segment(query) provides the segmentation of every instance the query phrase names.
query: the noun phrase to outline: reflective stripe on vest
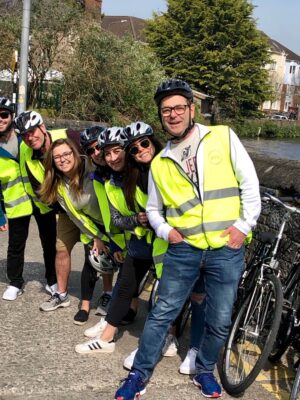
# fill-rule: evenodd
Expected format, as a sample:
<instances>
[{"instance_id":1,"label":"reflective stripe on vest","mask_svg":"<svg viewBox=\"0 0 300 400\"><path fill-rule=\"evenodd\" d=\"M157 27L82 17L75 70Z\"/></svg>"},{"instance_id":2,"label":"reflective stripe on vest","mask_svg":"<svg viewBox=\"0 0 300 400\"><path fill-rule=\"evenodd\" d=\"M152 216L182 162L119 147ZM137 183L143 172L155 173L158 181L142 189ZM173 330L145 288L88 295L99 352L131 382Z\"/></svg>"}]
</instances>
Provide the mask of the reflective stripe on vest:
<instances>
[{"instance_id":1,"label":"reflective stripe on vest","mask_svg":"<svg viewBox=\"0 0 300 400\"><path fill-rule=\"evenodd\" d=\"M105 184L105 189L109 200L115 209L119 211L121 215L126 216L130 216L135 214L140 211L138 205L145 209L147 204L148 196L141 191L139 187L136 187L136 191L135 195L136 201L136 213L128 209L123 191L121 188L113 185L108 181ZM153 246L152 255L156 270L157 277L160 277L162 272L163 262L162 264L163 258L169 243L159 238L155 238L152 245ZM146 228L140 227L136 227L134 231L137 237L146 236L146 239L149 244L153 241L154 232ZM125 235L126 242L130 241L130 232L127 231Z\"/></svg>"},{"instance_id":2,"label":"reflective stripe on vest","mask_svg":"<svg viewBox=\"0 0 300 400\"><path fill-rule=\"evenodd\" d=\"M32 160L33 150L31 147L27 146L25 142L22 142L20 148L20 164L23 181L25 185L25 189L36 205L40 210L42 214L49 212L51 208L47 206L38 199L35 194L27 175L26 164L29 169L31 173L39 183L42 183L44 179L44 167L41 161L37 160ZM48 132L50 135L52 143L53 142L59 139L67 138L66 131L65 129L59 129L55 130L52 130Z\"/></svg>"},{"instance_id":3,"label":"reflective stripe on vest","mask_svg":"<svg viewBox=\"0 0 300 400\"><path fill-rule=\"evenodd\" d=\"M21 175L19 163L16 160L4 157L0 157L0 182L3 195L4 204L6 213L8 219L18 218L24 216L29 215L33 212L32 203L30 197L27 195Z\"/></svg>"},{"instance_id":4,"label":"reflective stripe on vest","mask_svg":"<svg viewBox=\"0 0 300 400\"><path fill-rule=\"evenodd\" d=\"M151 165L152 176L163 199L163 203L166 208L166 218L168 223L184 235L188 243L198 248L204 249L209 247L220 248L227 243L228 237L221 238L220 234L240 217L240 200L238 183L231 164L229 128L224 126L210 127L211 131L202 139L204 161L204 173L203 180L204 196L202 204L197 194L197 190L183 171L174 161L159 154L153 161Z\"/></svg>"},{"instance_id":5,"label":"reflective stripe on vest","mask_svg":"<svg viewBox=\"0 0 300 400\"><path fill-rule=\"evenodd\" d=\"M65 190L64 186L60 183L58 186L59 201L67 213L69 217L80 230L81 232L81 241L85 244L89 243L93 238L97 237L107 242L109 241L108 237L100 232L99 230L92 220L82 212L78 210L76 210Z\"/></svg>"},{"instance_id":6,"label":"reflective stripe on vest","mask_svg":"<svg viewBox=\"0 0 300 400\"><path fill-rule=\"evenodd\" d=\"M109 236L122 250L126 247L124 235L120 230L112 225L111 220L111 216L109 208L109 205L104 185L98 181L94 179L93 181L93 185L98 201L99 206L104 224L105 230Z\"/></svg>"},{"instance_id":7,"label":"reflective stripe on vest","mask_svg":"<svg viewBox=\"0 0 300 400\"><path fill-rule=\"evenodd\" d=\"M147 199L147 195L141 191L139 187L136 187L135 200L136 198L135 205L135 211L129 210L125 198L122 188L116 186L111 184L110 181L105 181L105 189L109 200L113 207L119 211L122 216L132 216L142 211L139 206L143 209L147 208L146 207ZM134 230L135 235L138 237L146 236L146 241L150 244L152 240L152 236L153 232L141 226L137 226ZM126 239L128 242L129 238L127 234Z\"/></svg>"}]
</instances>

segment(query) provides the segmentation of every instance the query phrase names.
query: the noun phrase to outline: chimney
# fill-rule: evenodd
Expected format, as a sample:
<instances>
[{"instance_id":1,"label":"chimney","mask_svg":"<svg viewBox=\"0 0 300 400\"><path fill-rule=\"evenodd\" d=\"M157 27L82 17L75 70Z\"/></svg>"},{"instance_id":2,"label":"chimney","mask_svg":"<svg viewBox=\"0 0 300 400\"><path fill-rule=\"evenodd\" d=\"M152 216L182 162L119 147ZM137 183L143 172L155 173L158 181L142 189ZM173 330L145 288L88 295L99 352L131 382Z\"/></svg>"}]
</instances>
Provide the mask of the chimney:
<instances>
[{"instance_id":1,"label":"chimney","mask_svg":"<svg viewBox=\"0 0 300 400\"><path fill-rule=\"evenodd\" d=\"M99 17L100 18L101 16L102 0L85 0L85 10L90 13L94 15L95 17Z\"/></svg>"}]
</instances>

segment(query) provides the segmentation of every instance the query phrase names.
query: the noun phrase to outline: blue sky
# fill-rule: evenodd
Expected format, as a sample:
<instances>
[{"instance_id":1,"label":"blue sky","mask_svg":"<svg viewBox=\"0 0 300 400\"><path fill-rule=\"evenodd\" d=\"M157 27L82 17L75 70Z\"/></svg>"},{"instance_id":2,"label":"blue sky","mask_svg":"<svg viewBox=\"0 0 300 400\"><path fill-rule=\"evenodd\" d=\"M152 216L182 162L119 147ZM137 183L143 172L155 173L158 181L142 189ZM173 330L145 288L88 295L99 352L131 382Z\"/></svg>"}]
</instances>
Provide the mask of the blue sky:
<instances>
[{"instance_id":1,"label":"blue sky","mask_svg":"<svg viewBox=\"0 0 300 400\"><path fill-rule=\"evenodd\" d=\"M262 30L269 36L296 53L300 56L300 0L251 0L256 7L254 12L254 16L257 21L258 28ZM102 12L108 15L119 15L134 16L142 18L151 18L153 11L164 12L166 9L166 0L103 0L102 7Z\"/></svg>"}]
</instances>

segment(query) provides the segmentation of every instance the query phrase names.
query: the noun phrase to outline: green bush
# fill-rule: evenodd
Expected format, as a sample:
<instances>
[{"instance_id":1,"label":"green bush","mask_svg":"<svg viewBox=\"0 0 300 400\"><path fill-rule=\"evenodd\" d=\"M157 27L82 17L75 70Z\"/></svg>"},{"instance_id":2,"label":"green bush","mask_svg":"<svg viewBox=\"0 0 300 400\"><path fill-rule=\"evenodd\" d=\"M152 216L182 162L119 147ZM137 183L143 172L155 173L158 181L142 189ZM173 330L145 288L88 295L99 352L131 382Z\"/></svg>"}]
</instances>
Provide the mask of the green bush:
<instances>
[{"instance_id":1,"label":"green bush","mask_svg":"<svg viewBox=\"0 0 300 400\"><path fill-rule=\"evenodd\" d=\"M295 138L300 137L300 126L297 122L293 121L281 121L277 122L269 120L263 119L256 119L252 120L237 121L233 120L226 120L218 121L218 123L227 125L231 126L234 130L240 137L249 138L261 137L266 138Z\"/></svg>"},{"instance_id":2,"label":"green bush","mask_svg":"<svg viewBox=\"0 0 300 400\"><path fill-rule=\"evenodd\" d=\"M61 117L99 121L104 121L112 125L124 125L132 121L145 120L155 128L159 130L159 122L157 116L157 109L153 97L157 85L163 78L162 68L153 53L145 46L128 38L122 39L101 30L97 25L82 32L67 67L64 72L65 79L62 98Z\"/></svg>"}]
</instances>

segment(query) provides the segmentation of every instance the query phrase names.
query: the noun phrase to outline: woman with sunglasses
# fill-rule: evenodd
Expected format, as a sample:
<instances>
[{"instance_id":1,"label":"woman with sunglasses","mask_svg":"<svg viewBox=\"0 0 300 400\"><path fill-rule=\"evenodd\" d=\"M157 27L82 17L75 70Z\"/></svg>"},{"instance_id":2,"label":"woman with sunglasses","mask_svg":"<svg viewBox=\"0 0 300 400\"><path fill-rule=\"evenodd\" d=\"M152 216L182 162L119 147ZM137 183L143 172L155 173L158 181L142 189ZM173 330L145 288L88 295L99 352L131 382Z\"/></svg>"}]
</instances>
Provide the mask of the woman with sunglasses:
<instances>
[{"instance_id":1,"label":"woman with sunglasses","mask_svg":"<svg viewBox=\"0 0 300 400\"><path fill-rule=\"evenodd\" d=\"M76 346L76 352L86 354L92 354L96 352L109 353L115 350L114 337L118 327L124 319L133 319L136 313L137 305L138 287L142 279L153 263L154 245L154 237L152 229L149 225L145 211L147 199L148 174L151 161L160 150L162 146L154 136L152 128L143 122L137 122L128 126L123 130L115 128L102 133L99 138L99 142L104 151L104 158L113 171L110 181L106 182L105 186L110 205L111 217L114 225L124 230L127 240L127 254L115 287L109 311L105 319L101 319L99 323L85 331L84 335L94 339ZM159 239L157 253L166 251L165 242ZM165 347L165 356L169 348Z\"/></svg>"},{"instance_id":2,"label":"woman with sunglasses","mask_svg":"<svg viewBox=\"0 0 300 400\"><path fill-rule=\"evenodd\" d=\"M88 259L91 251L96 256L103 253L108 254L107 242L104 242L105 237L104 218L101 212L98 199L95 192L92 175L94 168L86 157L82 157L72 141L68 139L60 139L52 143L46 157L45 166L45 179L41 186L39 192L41 200L47 204L51 205L58 201L67 213L72 221L78 226L82 234L81 237L82 241L85 245L85 263L83 268L81 284L82 297L81 308L74 318L74 323L81 325L87 321L90 309L90 304L97 277L96 271L92 267ZM114 250L119 250L119 247L114 247ZM88 244L92 242L91 248Z\"/></svg>"},{"instance_id":3,"label":"woman with sunglasses","mask_svg":"<svg viewBox=\"0 0 300 400\"><path fill-rule=\"evenodd\" d=\"M110 225L110 216L107 198L104 187L104 183L110 177L110 170L103 157L103 152L100 148L98 142L98 138L101 132L102 132L106 129L102 126L94 126L90 128L87 128L80 133L80 144L83 151L94 166L96 170L91 174L94 190L98 199L102 215L106 215L108 219L106 225ZM113 273L107 273L102 275L103 288L103 292L98 301L96 315L106 316L111 299L112 291ZM118 248L114 248L113 243L115 242L111 242L117 263L121 263L124 261L121 253ZM86 278L83 273L95 275L95 270L86 268L83 272L81 279L84 281L89 281L88 276ZM123 237L119 238L119 242L116 233L113 238L118 241L119 245L123 248L125 246ZM112 230L111 225L108 229Z\"/></svg>"}]
</instances>

